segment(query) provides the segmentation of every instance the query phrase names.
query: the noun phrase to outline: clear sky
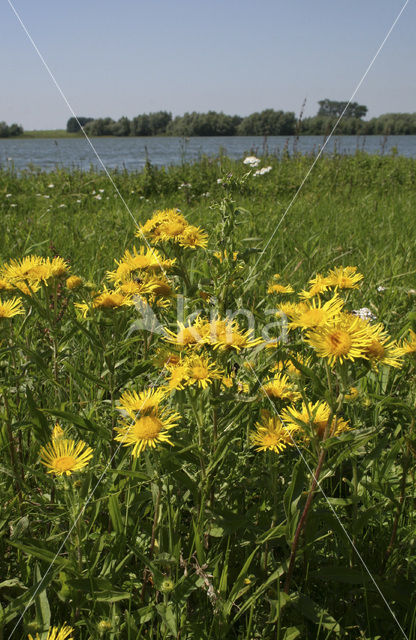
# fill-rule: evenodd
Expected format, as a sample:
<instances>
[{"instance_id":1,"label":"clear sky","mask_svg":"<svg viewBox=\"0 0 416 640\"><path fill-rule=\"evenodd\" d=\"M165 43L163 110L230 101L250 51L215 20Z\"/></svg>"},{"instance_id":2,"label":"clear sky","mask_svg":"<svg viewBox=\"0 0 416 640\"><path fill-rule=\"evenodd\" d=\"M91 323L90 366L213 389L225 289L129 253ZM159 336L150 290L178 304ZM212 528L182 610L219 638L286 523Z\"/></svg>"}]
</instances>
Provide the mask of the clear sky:
<instances>
[{"instance_id":1,"label":"clear sky","mask_svg":"<svg viewBox=\"0 0 416 640\"><path fill-rule=\"evenodd\" d=\"M77 115L115 118L166 109L175 115L190 111L213 110L242 115L269 108L299 112L306 97L305 115L315 115L319 99L348 100L402 6L405 0L73 0L11 0ZM0 50L2 85L0 96L0 120L21 123L25 129L64 128L71 113L50 78L6 0L0 0ZM415 34L416 0L411 0L354 100L369 107L369 117L388 112L416 112Z\"/></svg>"}]
</instances>

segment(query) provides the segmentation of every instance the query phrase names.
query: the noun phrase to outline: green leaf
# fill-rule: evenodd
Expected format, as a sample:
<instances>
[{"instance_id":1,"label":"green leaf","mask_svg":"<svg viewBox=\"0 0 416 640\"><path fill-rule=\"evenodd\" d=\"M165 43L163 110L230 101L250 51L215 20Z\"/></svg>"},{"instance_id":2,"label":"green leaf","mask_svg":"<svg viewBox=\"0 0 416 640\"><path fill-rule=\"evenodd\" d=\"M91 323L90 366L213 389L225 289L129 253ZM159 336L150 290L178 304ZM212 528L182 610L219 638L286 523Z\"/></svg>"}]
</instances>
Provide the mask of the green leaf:
<instances>
[{"instance_id":1,"label":"green leaf","mask_svg":"<svg viewBox=\"0 0 416 640\"><path fill-rule=\"evenodd\" d=\"M157 612L171 633L177 638L178 632L176 622L176 617L174 613L172 605L168 603L168 604L161 603L156 606Z\"/></svg>"},{"instance_id":2,"label":"green leaf","mask_svg":"<svg viewBox=\"0 0 416 640\"><path fill-rule=\"evenodd\" d=\"M300 614L316 624L326 629L339 634L341 633L341 628L338 622L324 609L318 604L304 594L299 593L291 597L292 606L298 610Z\"/></svg>"},{"instance_id":3,"label":"green leaf","mask_svg":"<svg viewBox=\"0 0 416 640\"><path fill-rule=\"evenodd\" d=\"M109 513L113 527L114 531L118 534L122 534L124 530L122 517L121 514L120 506L117 494L111 494L108 499L109 509Z\"/></svg>"}]
</instances>

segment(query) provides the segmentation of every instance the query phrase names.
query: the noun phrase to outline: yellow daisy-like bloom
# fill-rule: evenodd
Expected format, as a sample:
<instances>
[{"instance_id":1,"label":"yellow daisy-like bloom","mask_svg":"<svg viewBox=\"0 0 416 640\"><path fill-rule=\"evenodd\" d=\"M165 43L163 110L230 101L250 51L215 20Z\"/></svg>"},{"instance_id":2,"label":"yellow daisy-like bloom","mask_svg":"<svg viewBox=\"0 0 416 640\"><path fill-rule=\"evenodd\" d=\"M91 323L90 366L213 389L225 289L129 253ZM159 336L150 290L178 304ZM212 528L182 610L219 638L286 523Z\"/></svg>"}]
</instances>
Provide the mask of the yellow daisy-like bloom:
<instances>
[{"instance_id":1,"label":"yellow daisy-like bloom","mask_svg":"<svg viewBox=\"0 0 416 640\"><path fill-rule=\"evenodd\" d=\"M45 261L49 269L50 275L49 277L57 278L66 275L69 269L68 263L62 258L60 256L56 256L51 260L48 259Z\"/></svg>"},{"instance_id":2,"label":"yellow daisy-like bloom","mask_svg":"<svg viewBox=\"0 0 416 640\"><path fill-rule=\"evenodd\" d=\"M55 627L50 628L48 632L47 639L45 640L73 640L69 637L75 629L65 624L61 628ZM39 634L37 633L34 639L30 633L28 636L28 640L40 640Z\"/></svg>"},{"instance_id":3,"label":"yellow daisy-like bloom","mask_svg":"<svg viewBox=\"0 0 416 640\"><path fill-rule=\"evenodd\" d=\"M357 267L348 266L346 267L340 267L330 270L325 279L328 286L338 289L358 289L360 281L362 280L364 276L357 272Z\"/></svg>"},{"instance_id":4,"label":"yellow daisy-like bloom","mask_svg":"<svg viewBox=\"0 0 416 640\"><path fill-rule=\"evenodd\" d=\"M270 294L288 294L293 293L294 290L291 285L282 285L278 283L272 283L268 285L267 293Z\"/></svg>"},{"instance_id":5,"label":"yellow daisy-like bloom","mask_svg":"<svg viewBox=\"0 0 416 640\"><path fill-rule=\"evenodd\" d=\"M236 320L225 320L217 319L205 325L206 339L208 343L212 345L216 349L225 350L230 349L234 349L238 352L243 349L255 347L263 343L262 339L253 337L253 330L251 329L245 331L240 329Z\"/></svg>"},{"instance_id":6,"label":"yellow daisy-like bloom","mask_svg":"<svg viewBox=\"0 0 416 640\"><path fill-rule=\"evenodd\" d=\"M116 287L116 291L123 294L125 296L136 296L151 295L155 289L155 285L151 279L147 280L147 279L136 278L124 281Z\"/></svg>"},{"instance_id":7,"label":"yellow daisy-like bloom","mask_svg":"<svg viewBox=\"0 0 416 640\"><path fill-rule=\"evenodd\" d=\"M288 360L278 361L270 370L271 372L278 371L283 371L287 372L290 376L294 376L298 377L302 375L301 370L297 368L296 364L293 363L289 358ZM304 357L296 353L296 360L301 364L307 367L311 366L310 365L310 357Z\"/></svg>"},{"instance_id":8,"label":"yellow daisy-like bloom","mask_svg":"<svg viewBox=\"0 0 416 640\"><path fill-rule=\"evenodd\" d=\"M180 360L180 362L175 365L165 367L169 370L170 374L167 379L168 388L172 390L183 390L188 380L189 374L188 368L187 364Z\"/></svg>"},{"instance_id":9,"label":"yellow daisy-like bloom","mask_svg":"<svg viewBox=\"0 0 416 640\"><path fill-rule=\"evenodd\" d=\"M400 345L400 347L403 351L404 354L412 354L416 352L416 333L411 329L409 329L409 334L407 339L403 341Z\"/></svg>"},{"instance_id":10,"label":"yellow daisy-like bloom","mask_svg":"<svg viewBox=\"0 0 416 640\"><path fill-rule=\"evenodd\" d=\"M30 255L31 256L26 256L20 260L11 259L9 263L4 264L1 269L1 276L12 283L18 281L26 281L30 283L35 282L37 283L43 279L42 271L43 263L43 258L38 256Z\"/></svg>"},{"instance_id":11,"label":"yellow daisy-like bloom","mask_svg":"<svg viewBox=\"0 0 416 640\"><path fill-rule=\"evenodd\" d=\"M187 385L192 385L194 384L201 388L205 389L214 379L218 379L222 377L223 371L220 369L216 368L215 364L206 356L195 355L186 359L186 363L188 370L188 374Z\"/></svg>"},{"instance_id":12,"label":"yellow daisy-like bloom","mask_svg":"<svg viewBox=\"0 0 416 640\"><path fill-rule=\"evenodd\" d=\"M283 375L277 375L271 379L267 379L262 386L262 390L269 398L286 402L294 402L301 397L300 393L294 390L289 381L288 375L281 374Z\"/></svg>"},{"instance_id":13,"label":"yellow daisy-like bloom","mask_svg":"<svg viewBox=\"0 0 416 640\"><path fill-rule=\"evenodd\" d=\"M161 442L165 442L172 445L170 440L168 431L173 427L177 426L180 415L160 407L141 416L132 423L123 423L121 427L115 427L118 434L114 440L121 442L125 446L133 446L132 456L137 458L146 447L155 448L157 443Z\"/></svg>"},{"instance_id":14,"label":"yellow daisy-like bloom","mask_svg":"<svg viewBox=\"0 0 416 640\"><path fill-rule=\"evenodd\" d=\"M174 288L167 278L160 277L162 278L152 278L151 283L153 288L153 292L156 297L164 297L168 298L174 296L175 292Z\"/></svg>"},{"instance_id":15,"label":"yellow daisy-like bloom","mask_svg":"<svg viewBox=\"0 0 416 640\"><path fill-rule=\"evenodd\" d=\"M327 358L332 367L338 360L342 364L346 360L353 360L361 358L368 358L367 349L372 341L372 337L369 333L368 327L358 318L349 314L342 314L338 320L316 331L308 332L306 340L315 350L318 356L323 358Z\"/></svg>"},{"instance_id":16,"label":"yellow daisy-like bloom","mask_svg":"<svg viewBox=\"0 0 416 640\"><path fill-rule=\"evenodd\" d=\"M73 290L80 288L82 286L83 282L82 278L81 278L77 276L70 276L66 281L66 285L68 289Z\"/></svg>"},{"instance_id":17,"label":"yellow daisy-like bloom","mask_svg":"<svg viewBox=\"0 0 416 640\"><path fill-rule=\"evenodd\" d=\"M136 418L137 414L145 414L157 410L167 393L165 389L159 387L157 388L150 388L138 393L135 391L127 391L123 393L119 400L119 405L118 410L127 413L132 419Z\"/></svg>"},{"instance_id":18,"label":"yellow daisy-like bloom","mask_svg":"<svg viewBox=\"0 0 416 640\"><path fill-rule=\"evenodd\" d=\"M75 471L81 470L86 466L93 455L93 450L82 441L75 442L73 439L60 438L54 439L44 447L41 447L40 454L41 461L48 469L48 473L52 473L58 475L70 475Z\"/></svg>"},{"instance_id":19,"label":"yellow daisy-like bloom","mask_svg":"<svg viewBox=\"0 0 416 640\"><path fill-rule=\"evenodd\" d=\"M320 274L317 274L315 278L310 279L308 284L310 285L308 290L302 290L299 294L299 298L304 300L308 300L327 291L329 285L326 278Z\"/></svg>"},{"instance_id":20,"label":"yellow daisy-like bloom","mask_svg":"<svg viewBox=\"0 0 416 640\"><path fill-rule=\"evenodd\" d=\"M343 300L335 294L332 298L323 304L319 298L308 303L302 303L298 306L298 310L291 314L291 322L288 327L290 328L312 329L326 326L340 314L344 304Z\"/></svg>"},{"instance_id":21,"label":"yellow daisy-like bloom","mask_svg":"<svg viewBox=\"0 0 416 640\"><path fill-rule=\"evenodd\" d=\"M279 417L270 415L266 410L262 414L261 421L255 423L256 431L251 433L250 437L252 445L256 447L256 451L263 451L270 450L279 453L289 446L294 446L294 437L299 430L297 426L292 424L288 425L283 424Z\"/></svg>"},{"instance_id":22,"label":"yellow daisy-like bloom","mask_svg":"<svg viewBox=\"0 0 416 640\"><path fill-rule=\"evenodd\" d=\"M22 281L16 281L12 283L12 288L18 291L27 296L31 296L32 294L37 292L40 289L41 285L39 282L32 281L29 285Z\"/></svg>"},{"instance_id":23,"label":"yellow daisy-like bloom","mask_svg":"<svg viewBox=\"0 0 416 640\"><path fill-rule=\"evenodd\" d=\"M47 284L49 279L59 277L65 275L69 268L67 262L60 257L56 257L51 260L49 258L45 259L38 256L27 256L20 260L11 260L9 264L4 264L1 271L3 277L13 285L18 286L22 284L30 287L32 290L34 285L38 285L43 282Z\"/></svg>"},{"instance_id":24,"label":"yellow daisy-like bloom","mask_svg":"<svg viewBox=\"0 0 416 640\"><path fill-rule=\"evenodd\" d=\"M306 311L310 308L305 302L296 303L292 302L288 302L284 303L279 302L278 311L276 312L276 316L282 318L283 316L287 316L290 319Z\"/></svg>"},{"instance_id":25,"label":"yellow daisy-like bloom","mask_svg":"<svg viewBox=\"0 0 416 640\"><path fill-rule=\"evenodd\" d=\"M5 278L0 277L0 290L9 291L13 290L13 287L7 279Z\"/></svg>"},{"instance_id":26,"label":"yellow daisy-like bloom","mask_svg":"<svg viewBox=\"0 0 416 640\"><path fill-rule=\"evenodd\" d=\"M198 320L192 325L186 326L178 321L179 331L175 333L166 328L164 330L166 335L164 339L168 342L180 348L190 347L191 348L200 347L205 341L204 337L201 332L201 325Z\"/></svg>"},{"instance_id":27,"label":"yellow daisy-like bloom","mask_svg":"<svg viewBox=\"0 0 416 640\"><path fill-rule=\"evenodd\" d=\"M133 252L126 250L120 261L114 260L118 266L116 270L107 272L107 278L111 281L118 283L131 280L133 273L143 271L149 271L153 272L168 269L172 267L175 261L164 259L160 253L154 248L148 248L141 246L138 252L137 247L133 247Z\"/></svg>"},{"instance_id":28,"label":"yellow daisy-like bloom","mask_svg":"<svg viewBox=\"0 0 416 640\"><path fill-rule=\"evenodd\" d=\"M303 401L300 411L293 407L289 407L281 411L282 418L286 425L303 429L306 439L309 439L310 429L320 440L324 436L331 414L330 406L324 401L318 401L314 404L308 402L306 405ZM333 416L330 424L328 436L330 437L337 436L345 431L350 430L349 423L343 419L337 416Z\"/></svg>"},{"instance_id":29,"label":"yellow daisy-like bloom","mask_svg":"<svg viewBox=\"0 0 416 640\"><path fill-rule=\"evenodd\" d=\"M182 234L178 237L179 245L185 248L190 248L194 249L198 247L206 249L208 242L208 234L200 228L192 225L188 225L184 230Z\"/></svg>"},{"instance_id":30,"label":"yellow daisy-like bloom","mask_svg":"<svg viewBox=\"0 0 416 640\"><path fill-rule=\"evenodd\" d=\"M232 388L234 383L233 378L228 376L224 376L221 380L221 384L226 388Z\"/></svg>"},{"instance_id":31,"label":"yellow daisy-like bloom","mask_svg":"<svg viewBox=\"0 0 416 640\"><path fill-rule=\"evenodd\" d=\"M156 211L152 218L146 221L144 225L140 226L138 231L136 232L136 236L140 237L144 236L150 238L152 242L156 243L162 241L172 240L177 241L184 231L188 224L183 215L176 209L166 209L168 210Z\"/></svg>"},{"instance_id":32,"label":"yellow daisy-like bloom","mask_svg":"<svg viewBox=\"0 0 416 640\"><path fill-rule=\"evenodd\" d=\"M0 318L10 318L17 315L25 313L20 299L16 298L12 298L12 299L4 301L0 301Z\"/></svg>"},{"instance_id":33,"label":"yellow daisy-like bloom","mask_svg":"<svg viewBox=\"0 0 416 640\"><path fill-rule=\"evenodd\" d=\"M116 290L108 290L104 285L104 289L95 296L92 301L92 304L85 303L75 303L75 307L81 311L85 318L91 309L116 309L125 306L132 306L134 302L133 298L122 293Z\"/></svg>"},{"instance_id":34,"label":"yellow daisy-like bloom","mask_svg":"<svg viewBox=\"0 0 416 640\"><path fill-rule=\"evenodd\" d=\"M399 369L402 365L401 357L402 358L404 354L403 349L397 345L397 343L390 338L385 331L381 331L378 335L374 337L365 349L365 354L375 368L380 364L391 366Z\"/></svg>"}]
</instances>

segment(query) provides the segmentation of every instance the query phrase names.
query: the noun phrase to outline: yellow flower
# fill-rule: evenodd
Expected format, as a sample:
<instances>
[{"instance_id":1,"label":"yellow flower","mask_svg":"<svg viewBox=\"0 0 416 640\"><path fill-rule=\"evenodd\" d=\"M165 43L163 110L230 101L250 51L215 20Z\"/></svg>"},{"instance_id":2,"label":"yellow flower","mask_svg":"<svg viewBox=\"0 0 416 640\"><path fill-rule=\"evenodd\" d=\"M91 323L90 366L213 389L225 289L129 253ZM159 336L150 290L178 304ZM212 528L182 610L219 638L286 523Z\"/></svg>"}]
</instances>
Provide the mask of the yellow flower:
<instances>
[{"instance_id":1,"label":"yellow flower","mask_svg":"<svg viewBox=\"0 0 416 640\"><path fill-rule=\"evenodd\" d=\"M25 313L22 305L21 300L17 298L13 298L5 301L0 301L0 318L10 318L17 315Z\"/></svg>"},{"instance_id":2,"label":"yellow flower","mask_svg":"<svg viewBox=\"0 0 416 640\"><path fill-rule=\"evenodd\" d=\"M57 475L69 475L73 472L83 469L91 458L93 454L93 450L82 441L75 442L73 439L60 438L54 439L44 447L41 447L40 454L42 463L49 469L47 473L53 473Z\"/></svg>"},{"instance_id":3,"label":"yellow flower","mask_svg":"<svg viewBox=\"0 0 416 640\"><path fill-rule=\"evenodd\" d=\"M165 260L162 256L155 248L148 248L141 246L138 252L136 247L133 247L133 252L126 250L120 261L115 260L118 268L114 271L107 272L107 277L109 280L117 283L131 280L133 273L140 271L152 271L165 270L171 268L176 260Z\"/></svg>"},{"instance_id":4,"label":"yellow flower","mask_svg":"<svg viewBox=\"0 0 416 640\"><path fill-rule=\"evenodd\" d=\"M13 290L13 287L7 279L5 278L0 277L0 291L2 290L9 291Z\"/></svg>"},{"instance_id":5,"label":"yellow flower","mask_svg":"<svg viewBox=\"0 0 416 640\"><path fill-rule=\"evenodd\" d=\"M58 627L53 627L49 629L48 634L46 640L71 640L70 636L74 630L73 628L65 624L59 629ZM28 640L40 640L39 634L37 633L34 639L30 633L28 636Z\"/></svg>"},{"instance_id":6,"label":"yellow flower","mask_svg":"<svg viewBox=\"0 0 416 640\"><path fill-rule=\"evenodd\" d=\"M272 283L268 285L267 293L270 294L286 294L293 293L293 288L289 285L282 285L278 283Z\"/></svg>"},{"instance_id":7,"label":"yellow flower","mask_svg":"<svg viewBox=\"0 0 416 640\"><path fill-rule=\"evenodd\" d=\"M329 287L334 287L337 289L359 289L359 282L363 279L363 275L357 272L357 267L348 266L346 267L340 267L330 270L325 279L326 282Z\"/></svg>"},{"instance_id":8,"label":"yellow flower","mask_svg":"<svg viewBox=\"0 0 416 640\"><path fill-rule=\"evenodd\" d=\"M379 334L375 335L365 350L365 355L370 361L373 366L376 367L380 364L391 366L399 369L403 363L399 360L403 357L404 353L403 349L396 344L388 335L385 331L382 330L382 325L378 325L381 329Z\"/></svg>"},{"instance_id":9,"label":"yellow flower","mask_svg":"<svg viewBox=\"0 0 416 640\"><path fill-rule=\"evenodd\" d=\"M59 440L63 438L65 434L63 429L62 429L58 423L56 423L53 429L52 434L52 440Z\"/></svg>"},{"instance_id":10,"label":"yellow flower","mask_svg":"<svg viewBox=\"0 0 416 640\"><path fill-rule=\"evenodd\" d=\"M262 386L262 390L269 398L289 402L294 402L300 398L300 394L293 389L289 382L289 378L285 375L278 375L271 379L267 379Z\"/></svg>"},{"instance_id":11,"label":"yellow flower","mask_svg":"<svg viewBox=\"0 0 416 640\"><path fill-rule=\"evenodd\" d=\"M296 425L284 425L278 416L272 416L266 411L262 413L261 421L255 423L256 431L251 433L250 437L252 445L256 447L256 451L263 451L270 450L278 453L282 451L288 446L294 446L294 436L299 430Z\"/></svg>"},{"instance_id":12,"label":"yellow flower","mask_svg":"<svg viewBox=\"0 0 416 640\"><path fill-rule=\"evenodd\" d=\"M206 356L193 355L185 360L188 370L188 374L187 385L195 384L199 387L205 389L214 379L218 379L222 377L222 371L216 367L214 363Z\"/></svg>"},{"instance_id":13,"label":"yellow flower","mask_svg":"<svg viewBox=\"0 0 416 640\"><path fill-rule=\"evenodd\" d=\"M38 256L27 256L20 260L11 260L9 264L3 265L1 272L3 277L15 286L24 285L29 286L31 289L42 282L46 284L50 278L54 278L62 276L66 274L69 268L67 263L62 257L56 257L51 260L49 258L45 259Z\"/></svg>"},{"instance_id":14,"label":"yellow flower","mask_svg":"<svg viewBox=\"0 0 416 640\"><path fill-rule=\"evenodd\" d=\"M309 290L302 290L299 294L299 298L306 300L325 292L329 286L326 278L321 275L322 274L317 274L315 278L310 279L308 284L310 285Z\"/></svg>"},{"instance_id":15,"label":"yellow flower","mask_svg":"<svg viewBox=\"0 0 416 640\"><path fill-rule=\"evenodd\" d=\"M29 255L31 256L26 256L20 260L16 260L12 259L8 264L4 264L1 270L1 276L12 283L19 281L30 283L28 284L37 283L44 278L45 272L43 268L43 257Z\"/></svg>"},{"instance_id":16,"label":"yellow flower","mask_svg":"<svg viewBox=\"0 0 416 640\"><path fill-rule=\"evenodd\" d=\"M226 388L232 388L233 384L233 378L228 376L224 376L221 380L221 384Z\"/></svg>"},{"instance_id":17,"label":"yellow flower","mask_svg":"<svg viewBox=\"0 0 416 640\"><path fill-rule=\"evenodd\" d=\"M164 330L166 335L164 339L168 342L181 348L188 347L200 347L205 341L201 331L201 325L198 319L193 325L186 326L178 321L179 332L175 333L166 328Z\"/></svg>"},{"instance_id":18,"label":"yellow flower","mask_svg":"<svg viewBox=\"0 0 416 640\"><path fill-rule=\"evenodd\" d=\"M369 358L366 351L372 340L367 327L363 325L363 321L356 317L349 314L342 314L338 320L316 331L308 332L306 340L315 350L318 356L327 359L332 366L338 361L342 363L347 360L354 360L360 358Z\"/></svg>"},{"instance_id":19,"label":"yellow flower","mask_svg":"<svg viewBox=\"0 0 416 640\"><path fill-rule=\"evenodd\" d=\"M160 387L155 388L150 388L138 393L135 391L125 391L122 395L119 400L120 407L118 407L118 410L126 413L133 419L135 419L138 413L145 414L156 410L166 395L166 390Z\"/></svg>"},{"instance_id":20,"label":"yellow flower","mask_svg":"<svg viewBox=\"0 0 416 640\"><path fill-rule=\"evenodd\" d=\"M208 243L208 234L199 227L188 225L178 239L180 246L185 247L193 248L194 249L198 247L205 249Z\"/></svg>"},{"instance_id":21,"label":"yellow flower","mask_svg":"<svg viewBox=\"0 0 416 640\"><path fill-rule=\"evenodd\" d=\"M139 227L136 236L141 237L145 236L151 239L155 243L162 241L172 240L177 241L179 237L188 225L187 221L181 213L176 209L168 209L164 210L160 210L155 212L151 219L147 220L145 224Z\"/></svg>"},{"instance_id":22,"label":"yellow flower","mask_svg":"<svg viewBox=\"0 0 416 640\"><path fill-rule=\"evenodd\" d=\"M81 311L85 318L91 309L113 309L120 308L124 306L132 306L134 302L133 298L116 290L109 290L104 286L103 290L97 293L93 299L91 304L85 303L75 303L75 307Z\"/></svg>"},{"instance_id":23,"label":"yellow flower","mask_svg":"<svg viewBox=\"0 0 416 640\"><path fill-rule=\"evenodd\" d=\"M222 320L219 318L207 324L203 327L206 335L206 341L216 349L225 350L230 349L234 349L238 352L243 349L255 347L263 343L262 338L253 338L253 330L251 329L245 331L240 328L235 320Z\"/></svg>"},{"instance_id":24,"label":"yellow flower","mask_svg":"<svg viewBox=\"0 0 416 640\"><path fill-rule=\"evenodd\" d=\"M298 377L302 375L301 370L297 368L296 364L289 359L288 360L278 361L270 370L271 372L278 371L283 371L287 372L290 376L294 376ZM296 354L296 360L301 364L307 367L311 366L310 365L310 357L304 357L300 354Z\"/></svg>"},{"instance_id":25,"label":"yellow flower","mask_svg":"<svg viewBox=\"0 0 416 640\"><path fill-rule=\"evenodd\" d=\"M68 264L64 259L59 256L56 256L51 260L48 258L45 262L49 270L49 277L55 277L53 278L61 277L67 274L69 268Z\"/></svg>"},{"instance_id":26,"label":"yellow flower","mask_svg":"<svg viewBox=\"0 0 416 640\"><path fill-rule=\"evenodd\" d=\"M158 408L142 415L135 420L133 424L124 421L121 427L116 427L117 435L114 440L121 442L125 446L133 446L132 455L136 458L147 447L155 448L157 443L161 442L165 442L172 445L170 440L168 431L177 425L177 421L181 418L179 414L158 407Z\"/></svg>"},{"instance_id":27,"label":"yellow flower","mask_svg":"<svg viewBox=\"0 0 416 640\"><path fill-rule=\"evenodd\" d=\"M327 325L337 317L341 312L344 302L336 294L329 300L322 304L320 299L314 300L308 303L301 303L291 316L292 321L289 325L290 328L296 328L309 329L321 327Z\"/></svg>"},{"instance_id":28,"label":"yellow flower","mask_svg":"<svg viewBox=\"0 0 416 640\"><path fill-rule=\"evenodd\" d=\"M70 276L66 281L66 285L68 289L73 290L78 288L82 286L83 282L82 278L81 278L77 276Z\"/></svg>"},{"instance_id":29,"label":"yellow flower","mask_svg":"<svg viewBox=\"0 0 416 640\"><path fill-rule=\"evenodd\" d=\"M117 286L116 292L120 293L127 297L134 296L142 296L147 294L151 294L155 291L155 286L151 280L147 281L143 279L137 278L136 279L126 280Z\"/></svg>"},{"instance_id":30,"label":"yellow flower","mask_svg":"<svg viewBox=\"0 0 416 640\"><path fill-rule=\"evenodd\" d=\"M183 390L188 379L188 365L181 360L178 363L170 367L169 365L166 367L170 373L169 377L167 379L169 389Z\"/></svg>"},{"instance_id":31,"label":"yellow flower","mask_svg":"<svg viewBox=\"0 0 416 640\"><path fill-rule=\"evenodd\" d=\"M409 335L407 340L404 340L400 346L403 351L404 354L412 354L416 352L416 333L411 329L409 329Z\"/></svg>"},{"instance_id":32,"label":"yellow flower","mask_svg":"<svg viewBox=\"0 0 416 640\"><path fill-rule=\"evenodd\" d=\"M353 401L358 398L359 394L359 392L358 388L354 387L351 387L348 394L345 395L345 400L348 401Z\"/></svg>"},{"instance_id":33,"label":"yellow flower","mask_svg":"<svg viewBox=\"0 0 416 640\"><path fill-rule=\"evenodd\" d=\"M324 436L331 414L330 406L324 401L318 401L314 404L309 402L303 403L300 411L293 407L289 407L281 411L282 419L286 425L303 429L307 440L311 432L319 438ZM333 416L329 428L328 437L337 436L341 433L350 429L348 422L337 416Z\"/></svg>"},{"instance_id":34,"label":"yellow flower","mask_svg":"<svg viewBox=\"0 0 416 640\"><path fill-rule=\"evenodd\" d=\"M224 260L228 260L229 258L227 250L223 250L225 251L217 251L213 252L213 256L218 259L221 264L222 264ZM238 257L238 252L233 252L232 257L232 261L236 261Z\"/></svg>"}]
</instances>

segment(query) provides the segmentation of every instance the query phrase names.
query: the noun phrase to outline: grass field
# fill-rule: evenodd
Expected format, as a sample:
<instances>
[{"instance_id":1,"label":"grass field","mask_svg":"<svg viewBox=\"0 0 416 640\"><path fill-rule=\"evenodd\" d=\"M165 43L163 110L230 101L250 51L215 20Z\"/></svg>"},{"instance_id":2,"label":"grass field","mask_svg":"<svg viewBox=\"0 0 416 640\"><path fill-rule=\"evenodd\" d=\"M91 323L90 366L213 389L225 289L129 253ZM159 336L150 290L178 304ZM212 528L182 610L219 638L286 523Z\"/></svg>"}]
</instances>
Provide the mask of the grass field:
<instances>
[{"instance_id":1,"label":"grass field","mask_svg":"<svg viewBox=\"0 0 416 640\"><path fill-rule=\"evenodd\" d=\"M298 194L312 161L311 157L263 158L256 169L224 157L161 170L148 164L142 173L113 172L110 177L94 172L0 171L0 390L1 396L0 639L21 638L64 640L161 638L258 640L416 638L416 580L414 460L416 317L416 160L360 154L320 159ZM272 168L262 176L253 174L266 165Z\"/></svg>"}]
</instances>

